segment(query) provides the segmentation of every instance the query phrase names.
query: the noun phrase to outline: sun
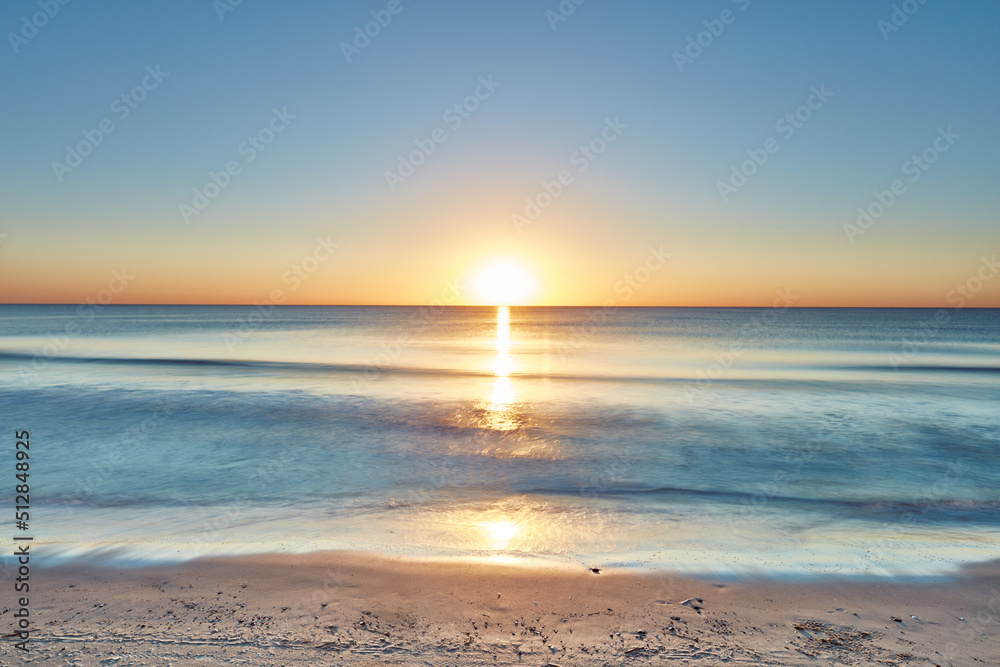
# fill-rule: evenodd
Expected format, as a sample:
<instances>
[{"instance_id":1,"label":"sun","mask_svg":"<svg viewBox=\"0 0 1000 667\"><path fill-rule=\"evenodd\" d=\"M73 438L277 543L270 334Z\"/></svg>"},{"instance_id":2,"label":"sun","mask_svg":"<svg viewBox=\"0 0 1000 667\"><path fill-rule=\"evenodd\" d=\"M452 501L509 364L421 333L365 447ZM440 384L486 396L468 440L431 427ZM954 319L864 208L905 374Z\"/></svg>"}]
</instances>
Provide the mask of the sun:
<instances>
[{"instance_id":1,"label":"sun","mask_svg":"<svg viewBox=\"0 0 1000 667\"><path fill-rule=\"evenodd\" d=\"M508 259L493 260L481 269L477 274L474 280L474 286L477 298L483 305L495 305L499 306L522 305L531 299L537 290L537 282L532 272L519 261Z\"/></svg>"}]
</instances>

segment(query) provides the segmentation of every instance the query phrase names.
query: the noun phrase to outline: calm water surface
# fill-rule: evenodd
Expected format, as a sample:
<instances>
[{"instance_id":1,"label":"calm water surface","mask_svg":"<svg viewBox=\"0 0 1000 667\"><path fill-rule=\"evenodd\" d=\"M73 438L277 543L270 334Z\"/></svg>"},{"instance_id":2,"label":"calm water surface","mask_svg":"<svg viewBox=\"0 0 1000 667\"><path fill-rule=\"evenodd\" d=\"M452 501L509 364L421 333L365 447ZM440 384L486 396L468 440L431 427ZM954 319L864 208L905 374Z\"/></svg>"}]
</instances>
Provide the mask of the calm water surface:
<instances>
[{"instance_id":1,"label":"calm water surface","mask_svg":"<svg viewBox=\"0 0 1000 667\"><path fill-rule=\"evenodd\" d=\"M640 564L712 573L801 575L821 573L926 574L1000 556L1000 310L754 309L421 308L395 307L284 307L265 312L245 307L108 306L97 313L72 306L0 306L0 419L13 447L14 430L31 431L32 535L48 558L97 558L138 565L201 555L344 548L413 555L529 556L592 564Z\"/></svg>"}]
</instances>

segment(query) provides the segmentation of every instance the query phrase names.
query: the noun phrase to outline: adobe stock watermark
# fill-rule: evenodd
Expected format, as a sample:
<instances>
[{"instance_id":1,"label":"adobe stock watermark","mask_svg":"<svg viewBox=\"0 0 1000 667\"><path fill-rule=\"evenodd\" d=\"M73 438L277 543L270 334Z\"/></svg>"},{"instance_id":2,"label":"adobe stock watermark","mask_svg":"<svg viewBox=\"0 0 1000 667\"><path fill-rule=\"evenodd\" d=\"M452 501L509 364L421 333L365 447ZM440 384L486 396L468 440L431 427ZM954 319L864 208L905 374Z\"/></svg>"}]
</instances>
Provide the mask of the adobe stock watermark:
<instances>
[{"instance_id":1,"label":"adobe stock watermark","mask_svg":"<svg viewBox=\"0 0 1000 667\"><path fill-rule=\"evenodd\" d=\"M263 325L265 320L273 315L275 306L285 303L289 294L293 293L320 268L320 266L332 258L340 245L330 240L330 235L325 238L317 236L316 243L310 253L297 262L293 263L281 276L281 283L288 286L287 294L283 288L274 288L265 300L253 302L254 310L249 314L239 320L236 327L230 332L221 335L230 352L235 351L236 347L244 342Z\"/></svg>"},{"instance_id":2,"label":"adobe stock watermark","mask_svg":"<svg viewBox=\"0 0 1000 667\"><path fill-rule=\"evenodd\" d=\"M590 474L585 483L581 484L579 491L581 497L592 499L596 499L614 489L615 486L632 477L639 464L636 458L628 459L617 449L613 449L610 454L612 459L610 464L606 464L593 470Z\"/></svg>"},{"instance_id":3,"label":"adobe stock watermark","mask_svg":"<svg viewBox=\"0 0 1000 667\"><path fill-rule=\"evenodd\" d=\"M58 182L62 183L66 175L73 172L116 128L114 120L109 116L99 121L96 128L82 130L83 139L72 146L67 144L64 162L53 161L51 165ZM128 118L135 109L168 77L169 73L161 71L160 65L145 67L146 74L139 83L130 90L115 98L110 105L110 110L120 122Z\"/></svg>"},{"instance_id":4,"label":"adobe stock watermark","mask_svg":"<svg viewBox=\"0 0 1000 667\"><path fill-rule=\"evenodd\" d=\"M322 589L315 589L310 595L304 595L299 601L299 607L305 610L313 611L318 605L322 608L327 606L333 599L333 591L350 584L350 576L341 571L341 567L337 567L336 572L331 566L325 570L322 582Z\"/></svg>"},{"instance_id":5,"label":"adobe stock watermark","mask_svg":"<svg viewBox=\"0 0 1000 667\"><path fill-rule=\"evenodd\" d=\"M557 29L558 25L564 22L575 13L577 7L585 3L587 0L561 0L554 10L550 9L545 11L544 16L553 31Z\"/></svg>"},{"instance_id":6,"label":"adobe stock watermark","mask_svg":"<svg viewBox=\"0 0 1000 667\"><path fill-rule=\"evenodd\" d=\"M463 283L457 278L445 281L438 298L431 300L430 304L419 309L410 316L406 332L381 345L381 352L370 358L365 359L365 368L360 375L353 376L351 380L354 390L360 390L362 380L373 380L384 370L392 366L402 354L405 348L413 342L418 334L432 325L440 316L442 308L455 303L467 289L467 285Z\"/></svg>"},{"instance_id":7,"label":"adobe stock watermark","mask_svg":"<svg viewBox=\"0 0 1000 667\"><path fill-rule=\"evenodd\" d=\"M976 272L950 290L946 296L947 303L954 305L953 309L937 309L932 318L923 321L916 328L916 336L906 336L901 342L899 353L887 353L888 362L897 372L899 367L909 362L918 354L920 349L930 344L940 333L941 329L948 325L955 314L967 306L984 287L990 281L1000 272L1000 264L995 254L988 258L983 256Z\"/></svg>"},{"instance_id":8,"label":"adobe stock watermark","mask_svg":"<svg viewBox=\"0 0 1000 667\"><path fill-rule=\"evenodd\" d=\"M221 22L225 20L226 14L234 12L236 8L242 4L243 0L213 0L212 5L220 21Z\"/></svg>"},{"instance_id":9,"label":"adobe stock watermark","mask_svg":"<svg viewBox=\"0 0 1000 667\"><path fill-rule=\"evenodd\" d=\"M683 73L685 68L701 56L725 30L726 26L734 23L738 14L728 8L721 11L717 18L707 19L702 22L705 29L692 36L688 36L686 46L683 52L675 51L672 56L679 73ZM751 5L751 0L732 0L733 4L737 5L740 11L744 11Z\"/></svg>"},{"instance_id":10,"label":"adobe stock watermark","mask_svg":"<svg viewBox=\"0 0 1000 667\"><path fill-rule=\"evenodd\" d=\"M559 172L553 180L540 182L542 187L534 196L525 197L525 206L522 213L512 213L511 220L518 233L522 233L524 227L532 225L551 204L564 193L566 188L574 183L576 177L571 169L564 169ZM619 138L629 126L621 122L617 115L614 119L606 118L604 127L599 134L587 143L579 146L569 157L569 164L576 169L576 173L582 173Z\"/></svg>"},{"instance_id":11,"label":"adobe stock watermark","mask_svg":"<svg viewBox=\"0 0 1000 667\"><path fill-rule=\"evenodd\" d=\"M891 575L890 569L879 564L891 565L892 556L899 539L906 539L913 533L914 527L920 524L921 514L920 509L916 511L905 511L896 522L883 524L882 537L870 544L866 545L865 553L854 557L854 564L858 569L867 573L873 571L882 576ZM920 493L915 494L908 505L919 508L924 505L934 505L953 498L955 483L967 473L968 469L963 460L957 459L952 463L946 463L944 473L931 485L925 486Z\"/></svg>"},{"instance_id":12,"label":"adobe stock watermark","mask_svg":"<svg viewBox=\"0 0 1000 667\"><path fill-rule=\"evenodd\" d=\"M625 274L613 286L614 293L622 296L621 302L627 302L651 279L652 275L663 268L672 254L664 251L662 244L658 247L648 246L646 257L629 272ZM564 342L555 348L554 352L558 353L560 359L565 360L567 354L575 351L581 347L584 341L599 333L600 329L619 308L619 302L612 297L605 300L600 307L589 311L585 323L571 327L562 338Z\"/></svg>"},{"instance_id":13,"label":"adobe stock watermark","mask_svg":"<svg viewBox=\"0 0 1000 667\"><path fill-rule=\"evenodd\" d=\"M756 483L757 491L746 493L741 500L740 506L727 513L727 523L730 531L735 532L756 514L760 514L772 500L776 500L789 493L789 488L796 480L806 480L802 468L813 462L814 458L826 448L827 439L835 430L836 424L829 415L822 415L820 419L820 424L811 428L807 438L794 440L790 445L792 450L784 461L786 465L774 472L770 480ZM789 530L776 527L775 532L782 535L787 539L791 537Z\"/></svg>"},{"instance_id":14,"label":"adobe stock watermark","mask_svg":"<svg viewBox=\"0 0 1000 667\"><path fill-rule=\"evenodd\" d=\"M190 203L183 202L178 205L179 213L186 224L190 223L192 217L200 215L231 183L233 178L241 173L245 164L249 164L273 142L277 136L284 131L296 116L288 112L286 106L280 110L275 107L267 124L255 133L246 137L236 148L236 152L243 157L243 164L237 159L229 160L219 172L212 171L208 173L209 180L202 186L193 188L193 196Z\"/></svg>"},{"instance_id":15,"label":"adobe stock watermark","mask_svg":"<svg viewBox=\"0 0 1000 667\"><path fill-rule=\"evenodd\" d=\"M728 181L717 181L716 187L723 202L727 202L730 196L737 193L760 168L769 160L770 156L778 152L783 144L774 137L770 137L763 142L761 147L746 150L749 159L737 164L731 165L731 172ZM822 108L834 94L826 89L825 84L821 84L818 88L814 85L810 87L810 94L804 103L791 112L785 114L774 123L774 130L779 133L784 141L790 140L812 117L815 112Z\"/></svg>"},{"instance_id":16,"label":"adobe stock watermark","mask_svg":"<svg viewBox=\"0 0 1000 667\"><path fill-rule=\"evenodd\" d=\"M128 273L125 267L120 270L111 270L111 277L104 288L100 289L95 295L87 298L77 307L74 319L67 322L61 333L49 336L48 341L39 348L32 349L33 356L29 367L18 368L22 383L27 384L31 377L47 367L50 360L65 351L69 346L73 338L81 334L86 326L99 314L103 307L112 304L116 296L124 291L129 284L135 279L134 275Z\"/></svg>"},{"instance_id":17,"label":"adobe stock watermark","mask_svg":"<svg viewBox=\"0 0 1000 667\"><path fill-rule=\"evenodd\" d=\"M737 339L724 350L713 354L714 361L705 369L698 371L696 380L685 387L683 391L689 404L694 403L695 398L703 396L712 382L721 378L746 351L748 343L758 340L766 331L778 321L779 317L800 298L791 292L791 288L776 289L772 306L755 315L752 321L741 326Z\"/></svg>"},{"instance_id":18,"label":"adobe stock watermark","mask_svg":"<svg viewBox=\"0 0 1000 667\"><path fill-rule=\"evenodd\" d=\"M904 0L901 4L892 4L892 11L889 16L888 20L884 19L878 19L876 25L883 37L883 41L888 41L891 34L900 30L903 25L907 23L911 16L915 15L928 0Z\"/></svg>"},{"instance_id":19,"label":"adobe stock watermark","mask_svg":"<svg viewBox=\"0 0 1000 667\"><path fill-rule=\"evenodd\" d=\"M895 204L898 199L907 192L906 183L901 179L895 179L889 185L888 189L884 191L874 190L873 195L875 199L866 206L857 208L858 216L855 224L844 223L843 228L849 242L854 245L855 238L862 235ZM938 134L929 146L919 154L913 156L902 165L901 170L911 183L915 183L931 166L937 162L941 155L949 150L960 137L949 128L938 128Z\"/></svg>"},{"instance_id":20,"label":"adobe stock watermark","mask_svg":"<svg viewBox=\"0 0 1000 667\"><path fill-rule=\"evenodd\" d=\"M389 26L394 17L402 13L405 7L401 0L389 0L385 8L380 10L372 10L370 13L373 19L362 26L355 26L353 38L350 42L343 41L338 45L348 64L351 63L353 57L360 55L362 51L370 45L372 40L379 36L385 28Z\"/></svg>"},{"instance_id":21,"label":"adobe stock watermark","mask_svg":"<svg viewBox=\"0 0 1000 667\"><path fill-rule=\"evenodd\" d=\"M149 415L140 422L129 427L114 441L109 440L101 443L100 451L92 454L89 467L78 473L75 490L72 496L62 501L58 511L61 516L70 516L75 510L75 505L90 497L107 481L113 477L122 463L133 458L142 447L150 446L149 440L166 418L180 408L175 397L168 396L159 399Z\"/></svg>"},{"instance_id":22,"label":"adobe stock watermark","mask_svg":"<svg viewBox=\"0 0 1000 667\"><path fill-rule=\"evenodd\" d=\"M58 14L62 6L69 4L70 0L39 0L37 4L41 11L22 17L20 30L16 33L12 31L7 34L8 40L15 54L32 39Z\"/></svg>"},{"instance_id":23,"label":"adobe stock watermark","mask_svg":"<svg viewBox=\"0 0 1000 667\"><path fill-rule=\"evenodd\" d=\"M385 170L384 177L390 192L395 192L396 188L416 172L436 150L438 146L448 139L448 132L442 128L435 128L427 138L413 140L417 148L404 155L399 153L397 168L393 171ZM493 79L493 74L478 77L478 85L470 95L448 107L442 114L442 119L448 126L451 131L455 131L479 109L481 103L489 99L502 84Z\"/></svg>"},{"instance_id":24,"label":"adobe stock watermark","mask_svg":"<svg viewBox=\"0 0 1000 667\"><path fill-rule=\"evenodd\" d=\"M958 622L955 627L955 633L962 642L962 646L957 642L949 642L944 648L942 655L950 659L959 658L964 653L963 646L972 643L978 636L986 639L988 629L997 629L992 627L1000 622L1000 591L992 587L989 592L991 596L985 607L977 610L975 614L956 618Z\"/></svg>"},{"instance_id":25,"label":"adobe stock watermark","mask_svg":"<svg viewBox=\"0 0 1000 667\"><path fill-rule=\"evenodd\" d=\"M299 459L299 452L292 442L284 441L281 444L282 449L280 453L272 449L265 462L260 463L255 470L246 477L247 488L253 493L258 494L270 487L275 483L282 484L286 481L282 473L289 465ZM212 520L203 519L203 529L196 535L192 537L192 541L208 544L215 542L224 535L224 531L236 525L240 517L253 511L250 493L240 493L234 497L230 503L219 508L220 512ZM183 498L177 500L183 503Z\"/></svg>"}]
</instances>

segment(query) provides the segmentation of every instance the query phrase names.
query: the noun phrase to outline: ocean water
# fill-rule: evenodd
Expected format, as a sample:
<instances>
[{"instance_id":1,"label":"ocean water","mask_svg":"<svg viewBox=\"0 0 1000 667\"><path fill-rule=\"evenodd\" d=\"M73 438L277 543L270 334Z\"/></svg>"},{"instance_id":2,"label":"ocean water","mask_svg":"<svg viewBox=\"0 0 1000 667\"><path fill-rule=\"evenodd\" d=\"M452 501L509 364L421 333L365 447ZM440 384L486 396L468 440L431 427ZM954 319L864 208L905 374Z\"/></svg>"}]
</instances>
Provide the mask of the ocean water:
<instances>
[{"instance_id":1,"label":"ocean water","mask_svg":"<svg viewBox=\"0 0 1000 667\"><path fill-rule=\"evenodd\" d=\"M1000 556L1000 310L584 308L248 307L114 306L0 306L0 410L11 480L15 431L30 431L31 519L35 554L51 561L85 559L137 566L207 555L349 549L415 556L539 558L592 565L624 564L713 574L807 576L820 574L925 575ZM13 513L13 482L3 494Z\"/></svg>"}]
</instances>

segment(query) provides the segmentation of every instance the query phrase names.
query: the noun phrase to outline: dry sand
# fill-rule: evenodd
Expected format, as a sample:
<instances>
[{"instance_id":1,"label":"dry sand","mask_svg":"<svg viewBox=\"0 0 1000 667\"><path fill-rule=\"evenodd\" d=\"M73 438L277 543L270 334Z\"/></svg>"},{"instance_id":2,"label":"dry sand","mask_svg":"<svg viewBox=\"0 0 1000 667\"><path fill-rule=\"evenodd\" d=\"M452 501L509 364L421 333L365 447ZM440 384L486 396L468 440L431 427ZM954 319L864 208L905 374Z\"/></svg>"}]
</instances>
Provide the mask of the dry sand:
<instances>
[{"instance_id":1,"label":"dry sand","mask_svg":"<svg viewBox=\"0 0 1000 667\"><path fill-rule=\"evenodd\" d=\"M419 562L363 554L339 552L204 560L178 566L123 571L83 566L32 569L31 601L34 631L28 654L15 650L9 637L0 644L1 664L202 666L207 665L684 665L1000 665L1000 568L996 563L969 569L952 581L923 584L878 582L796 583L765 581L735 583L657 574L602 570L598 575L585 568L528 567L486 562ZM12 593L4 596L0 627L12 628Z\"/></svg>"}]
</instances>

